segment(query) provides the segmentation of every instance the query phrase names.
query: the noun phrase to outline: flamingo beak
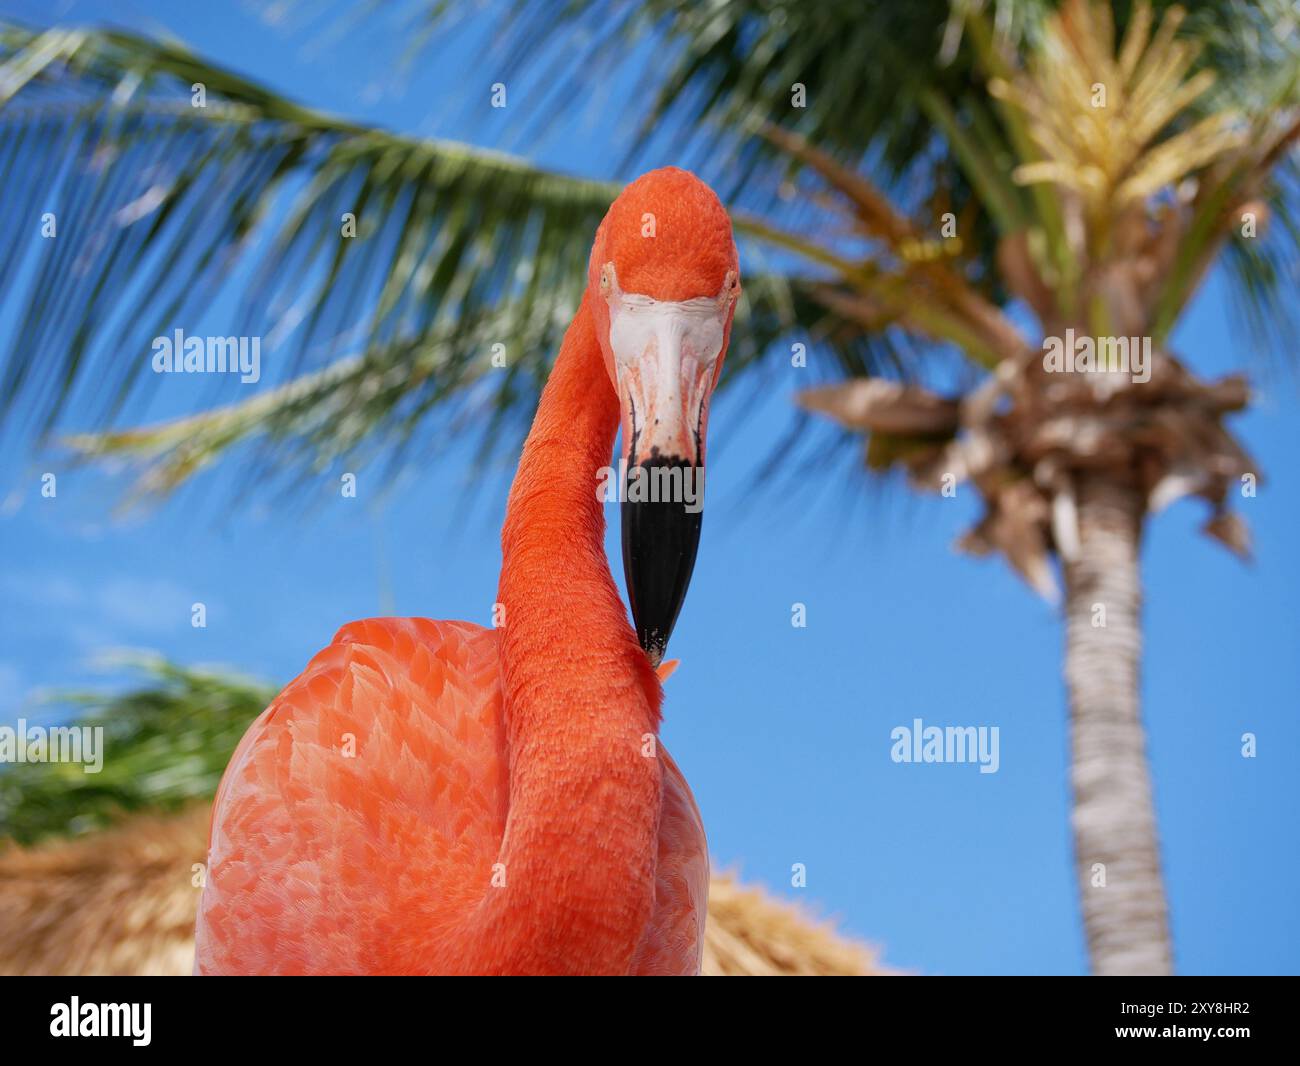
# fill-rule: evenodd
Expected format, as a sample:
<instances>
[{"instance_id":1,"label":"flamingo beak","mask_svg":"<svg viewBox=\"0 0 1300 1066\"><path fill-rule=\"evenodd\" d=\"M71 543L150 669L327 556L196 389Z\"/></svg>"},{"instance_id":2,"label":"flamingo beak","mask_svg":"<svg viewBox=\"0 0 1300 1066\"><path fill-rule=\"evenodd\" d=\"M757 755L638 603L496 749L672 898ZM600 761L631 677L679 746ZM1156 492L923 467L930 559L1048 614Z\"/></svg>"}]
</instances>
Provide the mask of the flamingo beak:
<instances>
[{"instance_id":1,"label":"flamingo beak","mask_svg":"<svg viewBox=\"0 0 1300 1066\"><path fill-rule=\"evenodd\" d=\"M729 321L731 299L706 298L681 302L663 302L634 294L617 293L610 297L610 341L622 414L622 546L627 589L637 635L653 666L659 667L686 594L695 562L702 524L705 438L708 404Z\"/></svg>"},{"instance_id":2,"label":"flamingo beak","mask_svg":"<svg viewBox=\"0 0 1300 1066\"><path fill-rule=\"evenodd\" d=\"M638 639L654 667L659 667L686 595L695 562L702 525L702 510L671 500L626 500L621 504L623 561L629 600ZM703 467L677 459L654 459L629 469L629 491L634 477L696 479L702 493Z\"/></svg>"}]
</instances>

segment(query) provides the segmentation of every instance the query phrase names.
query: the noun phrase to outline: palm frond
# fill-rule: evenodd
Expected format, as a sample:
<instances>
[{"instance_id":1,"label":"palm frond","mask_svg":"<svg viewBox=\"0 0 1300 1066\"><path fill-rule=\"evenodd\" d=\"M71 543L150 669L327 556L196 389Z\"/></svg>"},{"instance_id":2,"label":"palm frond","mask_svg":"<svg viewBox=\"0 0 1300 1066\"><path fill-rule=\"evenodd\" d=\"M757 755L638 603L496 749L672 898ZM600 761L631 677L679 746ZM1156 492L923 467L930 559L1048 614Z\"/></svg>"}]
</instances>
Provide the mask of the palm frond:
<instances>
[{"instance_id":1,"label":"palm frond","mask_svg":"<svg viewBox=\"0 0 1300 1066\"><path fill-rule=\"evenodd\" d=\"M236 675L176 665L152 655L139 655L127 660L143 678L138 686L117 694L98 692L68 694L52 700L56 708L40 719L42 726L52 722L102 730L102 767L92 774L76 762L28 762L11 765L0 772L0 840L12 839L25 845L48 835L99 830L126 812L144 809L178 809L190 801L211 796L237 743L251 722L275 695L272 688Z\"/></svg>"},{"instance_id":2,"label":"palm frond","mask_svg":"<svg viewBox=\"0 0 1300 1066\"><path fill-rule=\"evenodd\" d=\"M0 169L15 192L0 205L11 244L0 266L0 287L14 323L0 375L0 414L43 434L88 391L96 416L71 439L82 456L126 455L146 463L140 490L168 492L237 443L257 438L264 462L319 468L365 445L375 450L404 442L436 411L483 432L523 425L582 292L589 241L619 185L559 175L492 151L364 127L299 106L174 46L115 32L0 32ZM202 312L224 292L240 295L238 312L212 328L222 335L258 336L270 374L253 397L152 427L104 431L130 398L149 391L151 340L181 327L193 335ZM774 274L749 279L733 339L732 368L751 365L780 335L817 333L840 348L836 360L865 367L877 342L828 327L834 311L808 298L812 284ZM52 204L57 237L40 239L30 222ZM205 107L190 106L200 84Z\"/></svg>"},{"instance_id":3,"label":"palm frond","mask_svg":"<svg viewBox=\"0 0 1300 1066\"><path fill-rule=\"evenodd\" d=\"M242 401L147 426L73 435L65 440L82 460L122 460L137 469L137 479L126 504L169 494L238 445L256 443L249 483L270 482L278 472L321 471L344 459L362 463L404 439L436 406L446 439L478 438L484 459L499 450L509 452L521 441L545 377L552 339L538 329L537 350L544 354L520 367L497 368L486 359L456 361L457 344L488 352L493 339L504 332L491 314L476 328L462 321L454 334L376 348L361 355L349 355ZM785 337L827 354L846 375L874 374L881 365L880 343L851 324L823 295L825 283L780 275L747 277L723 381L729 386L760 361L777 339Z\"/></svg>"},{"instance_id":4,"label":"palm frond","mask_svg":"<svg viewBox=\"0 0 1300 1066\"><path fill-rule=\"evenodd\" d=\"M1050 181L1104 187L1113 183L1039 146L1088 145L1115 125L1116 106L1124 111L1133 144L1109 145L1105 171L1123 175L1124 196L1133 202L1217 157L1242 135L1231 114L1261 114L1276 97L1267 84L1293 63L1294 5L1288 0L1204 0L1185 13L1173 0L1107 5L1098 34L1080 24L1053 45L1047 28L1061 5L1055 0L928 0L906 5L747 0L701 5L662 0L627 6L604 0L572 0L558 8L541 0L516 0L495 39L508 69L552 83L557 94L573 96L639 40L653 40L657 60L634 151L655 149L663 125L683 131L674 146L742 189L740 206L768 213L782 178L808 163L768 130L794 131L846 169L870 174L906 216L941 191L959 214L973 207L976 223L965 230L963 245L983 296L1001 303L1011 295L997 282L996 243L1033 228L1025 248L1067 312L1072 314L1081 250ZM988 100L987 81L1010 77L1021 56L1043 48L1054 49L1043 61L1058 68L1057 94L1044 102L1033 127L1019 108ZM1070 131L1050 129L1060 103L1078 101L1078 74L1100 71L1115 95L1105 112L1069 110ZM539 73L547 43L562 34L589 42L583 62ZM1125 173L1137 152L1180 114L1187 125L1145 160L1145 170ZM1019 188L1005 179L1017 161L1031 185ZM792 103L796 84L805 88L805 108ZM990 102L1001 121L991 121Z\"/></svg>"},{"instance_id":5,"label":"palm frond","mask_svg":"<svg viewBox=\"0 0 1300 1066\"><path fill-rule=\"evenodd\" d=\"M106 420L148 376L150 339L182 326L193 334L201 312L233 277L242 298L238 321L221 323L221 334L259 336L278 384L291 380L309 362L325 366L342 352L360 353L359 365L396 374L402 357L437 345L438 374L417 372L408 393L449 395L477 379L495 344L503 344L507 366L539 368L582 291L589 237L618 187L552 173L485 150L360 127L288 103L175 47L113 33L20 34L10 29L0 39L0 82L11 99L0 111L0 164L9 174L3 212L10 245L0 268L0 284L14 323L0 380L0 411L48 431L76 386L92 374L99 411ZM48 206L56 229L52 240L39 237L40 209ZM190 107L191 84L205 85L205 107Z\"/></svg>"},{"instance_id":6,"label":"palm frond","mask_svg":"<svg viewBox=\"0 0 1300 1066\"><path fill-rule=\"evenodd\" d=\"M1030 135L1040 150L1042 160L1021 165L1013 176L1023 184L1050 182L1080 197L1088 223L1098 229L1109 225L1114 217L1237 147L1245 139L1240 116L1230 110L1215 112L1155 143L1155 139L1215 83L1215 72L1206 69L1190 74L1200 50L1197 42L1176 36L1183 19L1180 8L1171 8L1148 40L1151 17L1148 4L1141 3L1116 56L1109 7L1088 1L1065 4L1061 16L1051 19L1040 50L1013 84L997 79L989 86L996 96L1009 101L1027 115Z\"/></svg>"},{"instance_id":7,"label":"palm frond","mask_svg":"<svg viewBox=\"0 0 1300 1066\"><path fill-rule=\"evenodd\" d=\"M808 165L779 133L794 133L846 169L868 173L901 214L922 216L927 227L938 228L938 214L924 209L935 200L971 221L967 246L973 274L991 295L1006 296L997 288L991 235L981 198L1008 183L983 181L973 190L970 174L948 165L927 101L963 109L971 96L975 55L958 35L955 55L945 55L952 4L947 0L920 0L907 4L864 4L857 0L734 0L704 5L665 0L629 5L610 0L569 0L560 6L541 0L516 0L502 4L501 32L493 37L497 63L524 84L538 118L538 131L559 110L546 104L586 93L639 46L650 42L654 56L643 101L634 101L627 125L635 130L626 160L639 166L667 152L714 183L738 209L770 218L789 231L802 230L815 206L809 196L790 195L789 180ZM1015 40L1054 5L1048 0L999 0L999 28ZM571 58L569 41L585 42L580 62Z\"/></svg>"}]
</instances>

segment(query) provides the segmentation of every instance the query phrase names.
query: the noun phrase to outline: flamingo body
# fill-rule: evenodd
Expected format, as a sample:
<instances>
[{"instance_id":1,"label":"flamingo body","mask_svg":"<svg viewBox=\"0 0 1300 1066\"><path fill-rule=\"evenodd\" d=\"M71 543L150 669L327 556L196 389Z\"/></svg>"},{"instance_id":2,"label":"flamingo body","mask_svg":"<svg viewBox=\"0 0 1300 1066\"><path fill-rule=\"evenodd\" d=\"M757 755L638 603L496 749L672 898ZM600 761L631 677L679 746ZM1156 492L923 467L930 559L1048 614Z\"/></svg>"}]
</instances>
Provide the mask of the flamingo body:
<instances>
[{"instance_id":1,"label":"flamingo body","mask_svg":"<svg viewBox=\"0 0 1300 1066\"><path fill-rule=\"evenodd\" d=\"M709 397L721 368L740 284L729 218L711 189L684 171L668 168L645 175L622 191L596 233L583 300L564 338L520 459L503 526L499 629L420 619L370 619L345 626L253 724L231 760L215 801L207 874L197 925L196 973L689 974L700 967L709 869L700 817L683 777L658 741L663 696L659 665L691 575L700 528L699 496L685 496L686 475L702 474ZM624 564L635 630L608 568L601 483L620 427L626 468L679 486L682 498L623 501Z\"/></svg>"},{"instance_id":2,"label":"flamingo body","mask_svg":"<svg viewBox=\"0 0 1300 1066\"><path fill-rule=\"evenodd\" d=\"M376 617L346 625L262 714L243 738L223 778L214 808L207 877L197 931L196 971L210 974L396 974L441 972L440 950L492 880L509 809L508 771L497 632L464 622ZM703 825L691 792L676 765L661 747L664 781L653 908L629 971L634 974L683 975L699 972L709 873Z\"/></svg>"}]
</instances>

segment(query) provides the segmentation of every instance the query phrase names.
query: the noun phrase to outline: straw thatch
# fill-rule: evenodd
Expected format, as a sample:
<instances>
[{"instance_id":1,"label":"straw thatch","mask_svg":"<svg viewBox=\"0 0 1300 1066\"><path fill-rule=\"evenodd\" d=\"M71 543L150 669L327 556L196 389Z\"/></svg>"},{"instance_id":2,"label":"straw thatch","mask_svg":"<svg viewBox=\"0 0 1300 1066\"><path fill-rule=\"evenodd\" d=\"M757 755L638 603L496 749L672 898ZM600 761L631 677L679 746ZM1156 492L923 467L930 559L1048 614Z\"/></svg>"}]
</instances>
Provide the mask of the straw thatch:
<instances>
[{"instance_id":1,"label":"straw thatch","mask_svg":"<svg viewBox=\"0 0 1300 1066\"><path fill-rule=\"evenodd\" d=\"M57 840L29 848L10 846L0 852L0 975L189 974L193 955L192 935L198 894L194 866L205 861L208 808L202 804L178 815L137 815L106 831L70 840ZM722 976L869 975L885 973L867 947L839 937L829 925L817 925L796 909L725 877L716 877L711 890L703 973Z\"/></svg>"},{"instance_id":2,"label":"straw thatch","mask_svg":"<svg viewBox=\"0 0 1300 1066\"><path fill-rule=\"evenodd\" d=\"M795 906L774 900L759 889L738 885L728 876L715 876L711 882L703 970L705 976L834 976L883 975L887 973L867 946L841 937L829 923L816 923Z\"/></svg>"}]
</instances>

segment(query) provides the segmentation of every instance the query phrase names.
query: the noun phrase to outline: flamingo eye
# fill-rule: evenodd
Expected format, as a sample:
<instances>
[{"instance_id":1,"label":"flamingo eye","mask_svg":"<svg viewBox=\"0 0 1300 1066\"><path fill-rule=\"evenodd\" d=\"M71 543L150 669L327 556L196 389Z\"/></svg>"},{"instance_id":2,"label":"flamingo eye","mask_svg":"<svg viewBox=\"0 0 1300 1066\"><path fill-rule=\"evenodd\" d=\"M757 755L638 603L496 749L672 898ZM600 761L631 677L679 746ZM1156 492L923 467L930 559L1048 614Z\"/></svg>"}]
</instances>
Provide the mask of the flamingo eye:
<instances>
[{"instance_id":1,"label":"flamingo eye","mask_svg":"<svg viewBox=\"0 0 1300 1066\"><path fill-rule=\"evenodd\" d=\"M612 264L607 263L602 267L600 277L600 291L607 296L610 291L612 283Z\"/></svg>"},{"instance_id":2,"label":"flamingo eye","mask_svg":"<svg viewBox=\"0 0 1300 1066\"><path fill-rule=\"evenodd\" d=\"M727 273L724 283L722 294L724 298L734 300L740 295L740 285L738 271L732 270Z\"/></svg>"}]
</instances>

